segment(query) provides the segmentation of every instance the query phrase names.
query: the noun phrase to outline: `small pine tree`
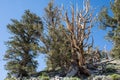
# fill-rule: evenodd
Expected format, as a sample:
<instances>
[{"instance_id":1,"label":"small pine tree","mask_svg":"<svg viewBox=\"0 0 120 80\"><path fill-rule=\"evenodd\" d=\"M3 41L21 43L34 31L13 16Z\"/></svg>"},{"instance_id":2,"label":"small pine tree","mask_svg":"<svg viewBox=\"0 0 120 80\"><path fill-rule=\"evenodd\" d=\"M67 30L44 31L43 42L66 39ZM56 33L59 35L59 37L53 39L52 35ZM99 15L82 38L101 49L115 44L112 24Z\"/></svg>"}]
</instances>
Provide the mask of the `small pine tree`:
<instances>
[{"instance_id":1,"label":"small pine tree","mask_svg":"<svg viewBox=\"0 0 120 80\"><path fill-rule=\"evenodd\" d=\"M21 20L19 21L15 19L11 19L12 23L7 25L7 27L9 31L9 32L14 36L10 37L10 40L6 42L6 44L8 48L4 57L4 58L7 62L6 66L5 64L6 70L10 71L7 73L9 73L13 76L18 77L25 77L32 73L36 72L37 65L37 61L33 59L37 56L37 55L39 48L39 37L41 34L43 29L42 26L42 22L40 18L40 17L33 13L32 13L28 10L26 10L24 15L23 15Z\"/></svg>"}]
</instances>

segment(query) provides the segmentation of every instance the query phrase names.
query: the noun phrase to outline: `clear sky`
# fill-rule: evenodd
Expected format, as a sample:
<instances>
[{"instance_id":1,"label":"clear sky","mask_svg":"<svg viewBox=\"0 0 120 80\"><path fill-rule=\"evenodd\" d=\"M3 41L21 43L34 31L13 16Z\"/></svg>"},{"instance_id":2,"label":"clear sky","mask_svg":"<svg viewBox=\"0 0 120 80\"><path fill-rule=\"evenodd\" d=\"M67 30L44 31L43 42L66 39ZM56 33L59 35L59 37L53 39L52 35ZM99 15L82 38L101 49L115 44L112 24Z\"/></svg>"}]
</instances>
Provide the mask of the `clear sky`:
<instances>
[{"instance_id":1,"label":"clear sky","mask_svg":"<svg viewBox=\"0 0 120 80\"><path fill-rule=\"evenodd\" d=\"M3 57L7 48L6 49L5 42L6 41L8 41L10 36L10 34L9 34L7 29L6 26L9 23L11 23L10 19L16 19L20 20L21 16L23 15L25 10L28 9L32 12L38 14L36 15L43 16L44 14L44 9L47 5L50 0L0 0L0 37L1 35L0 42L0 80L4 80L5 76L6 78L7 72L4 68L4 66L6 62L4 60L3 62ZM105 41L104 37L106 33L106 31L99 30L97 27L96 25L92 32L94 39L95 44L93 45L98 46L101 48L99 49L103 49L103 48L105 44L107 45L107 49L110 50L112 46L110 42ZM100 9L103 5L108 6L109 6L109 1L111 0L91 0L91 6L92 8L96 8L95 13L96 14L98 13ZM55 0L55 4L59 5L59 6L63 4L65 5L66 9L69 9L69 5L72 3L75 4L73 3L79 2L78 5L81 6L82 4L82 0ZM39 63L38 70L43 70L45 66L44 56L40 56L38 59Z\"/></svg>"}]
</instances>

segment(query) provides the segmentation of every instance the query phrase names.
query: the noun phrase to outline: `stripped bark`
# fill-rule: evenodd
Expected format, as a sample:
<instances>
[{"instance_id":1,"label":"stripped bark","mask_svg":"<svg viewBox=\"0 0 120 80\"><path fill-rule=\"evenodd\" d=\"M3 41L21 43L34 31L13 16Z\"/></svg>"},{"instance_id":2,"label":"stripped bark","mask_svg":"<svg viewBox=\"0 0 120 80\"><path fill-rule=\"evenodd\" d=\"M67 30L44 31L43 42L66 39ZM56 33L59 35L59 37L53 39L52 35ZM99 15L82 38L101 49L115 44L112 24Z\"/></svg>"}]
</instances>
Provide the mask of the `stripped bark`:
<instances>
[{"instance_id":1,"label":"stripped bark","mask_svg":"<svg viewBox=\"0 0 120 80\"><path fill-rule=\"evenodd\" d=\"M85 66L86 61L85 63L84 49L91 46L93 44L89 45L91 44L88 44L88 42L90 35L92 26L93 16L92 18L92 13L90 13L89 9L90 11L90 8L89 1L87 0L85 2L85 9L82 11L76 11L75 13L75 9L72 5L71 12L71 14L72 18L70 19L67 12L66 11L64 18L67 26L67 30L71 33L69 34L68 34L64 31L63 31L66 36L69 40L71 44L71 48L72 58L74 61L74 62L78 62L77 63L81 70L83 69L81 69L84 65ZM86 69L85 70L88 72Z\"/></svg>"}]
</instances>

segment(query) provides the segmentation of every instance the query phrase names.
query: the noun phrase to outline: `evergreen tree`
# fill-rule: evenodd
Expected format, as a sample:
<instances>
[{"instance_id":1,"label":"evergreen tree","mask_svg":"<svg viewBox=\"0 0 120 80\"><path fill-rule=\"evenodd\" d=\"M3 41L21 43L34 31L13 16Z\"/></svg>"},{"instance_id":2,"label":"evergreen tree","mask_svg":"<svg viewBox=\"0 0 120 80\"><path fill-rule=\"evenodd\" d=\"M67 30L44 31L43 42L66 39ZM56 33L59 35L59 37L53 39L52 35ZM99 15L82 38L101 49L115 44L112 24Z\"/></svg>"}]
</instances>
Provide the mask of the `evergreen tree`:
<instances>
[{"instance_id":1,"label":"evergreen tree","mask_svg":"<svg viewBox=\"0 0 120 80\"><path fill-rule=\"evenodd\" d=\"M41 47L41 51L44 51L42 52L47 54L47 67L50 71L50 69L55 70L57 68L68 69L69 62L68 62L70 58L70 54L69 54L70 52L69 43L67 43L68 41L67 37L64 35L63 30L65 30L61 22L61 12L60 7L59 9L56 5L55 7L53 1L51 1L45 9L44 24L45 22L44 26L45 34L44 32L43 36L40 37L42 42L45 44L43 45L45 46Z\"/></svg>"},{"instance_id":2,"label":"evergreen tree","mask_svg":"<svg viewBox=\"0 0 120 80\"><path fill-rule=\"evenodd\" d=\"M23 15L21 20L19 21L15 19L11 19L12 23L7 25L7 27L9 31L13 36L11 38L10 36L10 40L6 42L6 44L8 48L4 57L5 57L5 60L7 60L7 64L5 65L6 69L6 70L10 71L8 73L16 77L25 77L32 73L36 72L37 64L38 64L36 60L34 60L38 54L37 54L39 50L39 40L40 42L39 37L41 34L43 29L42 25L42 21L41 21L40 17L33 13L32 13L28 10L26 10L24 15Z\"/></svg>"},{"instance_id":3,"label":"evergreen tree","mask_svg":"<svg viewBox=\"0 0 120 80\"><path fill-rule=\"evenodd\" d=\"M88 76L90 75L90 72L86 69L88 68L84 66L86 66L86 60L85 53L87 50L88 47L88 52L89 54L89 50L92 46L93 48L93 37L92 39L92 43L89 42L91 31L91 30L93 26L94 19L92 15L94 14L92 12L91 14L90 8L90 4L89 0L84 0L84 7L85 5L84 9L80 10L76 10L73 5L71 8L71 13L69 17L68 12L66 12L64 16L67 30L68 30L70 34L68 34L65 32L64 32L68 39L71 45L70 47L71 51L71 53L73 61L72 60L73 64L72 65L77 67L78 69L77 74L80 75L79 73L82 73Z\"/></svg>"},{"instance_id":4,"label":"evergreen tree","mask_svg":"<svg viewBox=\"0 0 120 80\"><path fill-rule=\"evenodd\" d=\"M110 27L110 28L107 35L107 39L111 40L114 44L113 51L114 55L118 55L115 57L119 57L120 59L120 6L119 8L120 4L120 0L116 0L113 2L111 2L111 10L112 14L111 16L108 12L108 8L104 7L101 11L99 15L100 27L102 28L106 28Z\"/></svg>"},{"instance_id":5,"label":"evergreen tree","mask_svg":"<svg viewBox=\"0 0 120 80\"><path fill-rule=\"evenodd\" d=\"M67 11L64 16L61 11L59 7L54 6L53 2L51 1L45 9L45 13L46 13L44 18L45 28L44 26L45 33L41 36L41 40L44 44L44 47L41 47L41 52L46 53L48 58L47 64L48 68L52 68L52 70L57 70L55 69L59 68L67 72L71 67L77 65L80 69L78 72L79 75L79 72L82 72L87 75L90 75L89 71L85 68L84 69L85 62L85 58L84 54L85 48L92 46L92 45L88 43L88 42L90 35L92 26L93 18L92 20L92 15L89 11L89 3L90 2L86 1L86 9L81 12L74 12L75 10L76 9L72 7L72 11L71 9L72 15L71 13L72 18L66 14L68 13ZM63 25L65 24L61 21L63 21L66 23L66 26ZM65 19L63 20L61 19L61 17ZM75 15L74 13L76 13L76 17Z\"/></svg>"}]
</instances>

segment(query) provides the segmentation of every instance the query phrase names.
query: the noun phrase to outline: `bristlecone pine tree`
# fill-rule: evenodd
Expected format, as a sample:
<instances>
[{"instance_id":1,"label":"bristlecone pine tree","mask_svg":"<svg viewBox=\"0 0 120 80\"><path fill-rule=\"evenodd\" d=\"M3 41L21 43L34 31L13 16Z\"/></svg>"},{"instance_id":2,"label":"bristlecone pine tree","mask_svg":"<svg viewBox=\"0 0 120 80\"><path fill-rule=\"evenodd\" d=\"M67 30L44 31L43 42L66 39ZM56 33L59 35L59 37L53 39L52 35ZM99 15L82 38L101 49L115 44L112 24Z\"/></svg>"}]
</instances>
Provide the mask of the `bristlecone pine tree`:
<instances>
[{"instance_id":1,"label":"bristlecone pine tree","mask_svg":"<svg viewBox=\"0 0 120 80\"><path fill-rule=\"evenodd\" d=\"M8 73L12 75L12 76L19 77L25 77L32 73L36 72L37 65L37 61L33 59L37 56L37 55L39 48L39 37L41 34L43 28L42 27L42 23L40 17L39 18L36 14L32 13L28 10L26 10L24 15L23 15L21 20L19 21L14 19L10 20L12 21L12 23L7 25L7 27L9 31L9 32L14 36L10 37L10 40L6 42L6 44L8 48L4 57L5 57L5 60L7 60L7 64L5 66L8 71Z\"/></svg>"},{"instance_id":2,"label":"bristlecone pine tree","mask_svg":"<svg viewBox=\"0 0 120 80\"><path fill-rule=\"evenodd\" d=\"M65 17L64 17L66 25L67 25L67 29L70 33L71 34L66 34L68 33L64 32L69 41L69 42L71 45L70 50L71 48L71 52L73 63L75 64L79 67L79 71L77 71L86 75L90 75L89 71L83 66L86 66L86 62L84 52L85 54L85 49L91 46L92 46L92 44L88 42L89 38L90 38L91 28L93 27L93 23L94 19L92 15L92 12L90 12L90 5L89 0L85 0L84 9L80 11L75 11L77 10L73 7L75 6L72 6L71 11L71 19L68 15L68 12L65 13ZM93 39L92 42L93 44Z\"/></svg>"},{"instance_id":3,"label":"bristlecone pine tree","mask_svg":"<svg viewBox=\"0 0 120 80\"><path fill-rule=\"evenodd\" d=\"M56 70L58 68L63 70L65 71L67 71L63 69L68 69L70 57L70 47L69 49L70 43L68 43L68 39L67 38L62 31L64 30L64 28L62 24L61 23L61 11L56 5L55 7L53 1L51 1L45 9L44 24L45 22L44 27L45 34L44 32L43 34L40 38L44 45L45 46L41 47L41 51L42 53L46 53L47 55L47 69L50 70Z\"/></svg>"},{"instance_id":4,"label":"bristlecone pine tree","mask_svg":"<svg viewBox=\"0 0 120 80\"><path fill-rule=\"evenodd\" d=\"M40 38L44 45L41 49L40 48L41 52L46 53L48 58L47 63L48 68L51 68L51 70L55 70L57 68L65 69L64 71L68 72L69 68L71 67L72 63L76 64L79 68L79 71L77 72L80 72L86 75L90 75L89 71L84 67L86 63L85 61L85 57L84 52L85 54L85 49L91 46L88 42L90 36L92 25L92 23L93 19L92 14L89 9L90 8L89 3L90 2L86 0L85 4L85 8L83 11L79 12L80 11L74 12L76 10L72 7L71 13L72 11L71 17L72 15L72 20L66 11L65 15L63 15L61 11L58 7L53 6L53 2L51 2L49 3L47 8L45 8L45 12L46 14L44 18L45 24L44 28L45 32L45 33L42 34ZM64 22L66 23L66 25L63 24L63 23ZM63 19L65 21L61 20Z\"/></svg>"},{"instance_id":5,"label":"bristlecone pine tree","mask_svg":"<svg viewBox=\"0 0 120 80\"><path fill-rule=\"evenodd\" d=\"M113 15L112 17L108 12L108 9L105 7L102 9L99 15L100 27L105 28L111 27L110 28L110 29L107 35L107 39L111 40L112 41L114 46L113 47L113 51L112 49L113 53L113 54L116 58L120 58L120 0L116 0L113 2L111 2L111 11Z\"/></svg>"}]
</instances>

